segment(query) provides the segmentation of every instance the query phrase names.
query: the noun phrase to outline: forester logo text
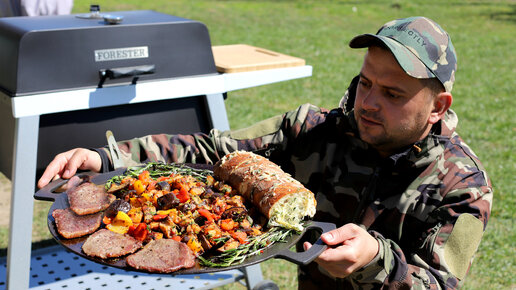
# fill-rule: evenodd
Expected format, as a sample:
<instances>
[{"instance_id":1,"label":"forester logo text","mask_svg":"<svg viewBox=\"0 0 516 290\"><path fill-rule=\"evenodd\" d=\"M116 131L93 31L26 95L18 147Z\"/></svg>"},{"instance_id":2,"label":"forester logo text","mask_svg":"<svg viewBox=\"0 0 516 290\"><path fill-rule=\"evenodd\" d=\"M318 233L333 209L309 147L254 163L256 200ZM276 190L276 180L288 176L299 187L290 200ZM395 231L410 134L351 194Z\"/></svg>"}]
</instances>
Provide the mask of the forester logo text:
<instances>
[{"instance_id":1,"label":"forester logo text","mask_svg":"<svg viewBox=\"0 0 516 290\"><path fill-rule=\"evenodd\" d=\"M148 46L142 46L140 47L136 47L120 48L110 49L96 50L94 51L95 57L96 62L106 61L121 60L130 59L145 58L149 57L148 50Z\"/></svg>"}]
</instances>

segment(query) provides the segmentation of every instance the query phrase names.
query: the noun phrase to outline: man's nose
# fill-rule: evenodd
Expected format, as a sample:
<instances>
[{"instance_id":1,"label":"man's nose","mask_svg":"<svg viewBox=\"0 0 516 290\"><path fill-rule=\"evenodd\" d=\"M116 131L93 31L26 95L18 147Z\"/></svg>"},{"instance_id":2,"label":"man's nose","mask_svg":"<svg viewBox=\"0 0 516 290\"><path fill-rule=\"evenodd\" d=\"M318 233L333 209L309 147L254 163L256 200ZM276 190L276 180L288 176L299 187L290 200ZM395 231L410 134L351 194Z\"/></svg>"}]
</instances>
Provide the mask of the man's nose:
<instances>
[{"instance_id":1,"label":"man's nose","mask_svg":"<svg viewBox=\"0 0 516 290\"><path fill-rule=\"evenodd\" d=\"M379 110L380 108L378 101L381 93L377 86L373 85L372 85L370 89L365 96L362 101L362 107L364 110L375 111Z\"/></svg>"}]
</instances>

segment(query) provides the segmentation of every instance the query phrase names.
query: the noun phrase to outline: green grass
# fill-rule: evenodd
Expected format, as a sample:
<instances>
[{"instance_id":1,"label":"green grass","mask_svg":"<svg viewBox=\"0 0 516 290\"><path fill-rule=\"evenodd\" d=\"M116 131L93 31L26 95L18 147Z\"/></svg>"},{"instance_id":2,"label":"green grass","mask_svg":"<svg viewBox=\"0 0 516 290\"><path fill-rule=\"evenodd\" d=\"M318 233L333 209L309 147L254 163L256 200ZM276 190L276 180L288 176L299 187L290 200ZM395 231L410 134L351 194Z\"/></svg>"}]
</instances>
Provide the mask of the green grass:
<instances>
[{"instance_id":1,"label":"green grass","mask_svg":"<svg viewBox=\"0 0 516 290\"><path fill-rule=\"evenodd\" d=\"M313 77L231 92L226 102L231 127L235 129L244 127L262 119L293 109L300 104L309 102L329 109L336 106L352 77L359 71L364 51L351 49L346 45L353 36L362 33L374 33L384 23L392 19L416 15L424 15L437 21L450 33L458 54L459 67L453 92L454 100L452 107L459 115L459 132L481 159L491 177L495 191L492 217L465 285L465 289L512 289L516 287L515 245L516 163L516 101L515 92L516 58L514 54L516 23L516 3L512 1L289 1L181 1L159 0L149 1L133 0L119 1L95 1L106 11L149 9L201 21L207 25L213 45L243 43L258 46L303 58L313 67ZM263 264L264 277L278 283L281 289L296 289L296 267L290 263L274 260ZM45 204L38 204L35 211L35 239L46 238ZM75 0L74 13L87 12L91 1ZM6 245L6 233L0 229L1 244Z\"/></svg>"}]
</instances>

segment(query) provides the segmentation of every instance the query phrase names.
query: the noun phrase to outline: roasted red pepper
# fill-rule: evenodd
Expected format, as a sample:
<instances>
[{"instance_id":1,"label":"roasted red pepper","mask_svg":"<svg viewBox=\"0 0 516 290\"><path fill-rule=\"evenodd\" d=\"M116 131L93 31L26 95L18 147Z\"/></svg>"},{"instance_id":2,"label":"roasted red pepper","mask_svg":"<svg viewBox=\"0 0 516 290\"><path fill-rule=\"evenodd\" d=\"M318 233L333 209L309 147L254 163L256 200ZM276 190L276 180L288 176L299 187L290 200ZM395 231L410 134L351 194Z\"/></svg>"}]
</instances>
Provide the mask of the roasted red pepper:
<instances>
[{"instance_id":1,"label":"roasted red pepper","mask_svg":"<svg viewBox=\"0 0 516 290\"><path fill-rule=\"evenodd\" d=\"M178 193L177 192L176 196L179 200L182 203L187 202L190 198L190 196L188 192L185 188L181 186Z\"/></svg>"},{"instance_id":2,"label":"roasted red pepper","mask_svg":"<svg viewBox=\"0 0 516 290\"><path fill-rule=\"evenodd\" d=\"M150 180L146 188L146 190L150 191L154 189L155 189L157 182L153 180Z\"/></svg>"},{"instance_id":3,"label":"roasted red pepper","mask_svg":"<svg viewBox=\"0 0 516 290\"><path fill-rule=\"evenodd\" d=\"M234 231L236 232L231 233L231 236L235 239L236 239L242 244L246 244L248 242L247 239L247 234L244 232L238 231Z\"/></svg>"},{"instance_id":4,"label":"roasted red pepper","mask_svg":"<svg viewBox=\"0 0 516 290\"><path fill-rule=\"evenodd\" d=\"M213 214L207 210L200 208L202 209L198 209L199 214L207 219L208 222L213 222L214 220Z\"/></svg>"},{"instance_id":5,"label":"roasted red pepper","mask_svg":"<svg viewBox=\"0 0 516 290\"><path fill-rule=\"evenodd\" d=\"M164 219L169 215L163 214L157 214L155 215L151 218L155 221L159 221Z\"/></svg>"},{"instance_id":6,"label":"roasted red pepper","mask_svg":"<svg viewBox=\"0 0 516 290\"><path fill-rule=\"evenodd\" d=\"M102 222L103 220L104 225L105 223L106 225L111 223L111 218L110 218L106 216L104 216Z\"/></svg>"},{"instance_id":7,"label":"roasted red pepper","mask_svg":"<svg viewBox=\"0 0 516 290\"><path fill-rule=\"evenodd\" d=\"M165 181L166 180L170 178L166 176L161 176L157 178L157 182Z\"/></svg>"},{"instance_id":8,"label":"roasted red pepper","mask_svg":"<svg viewBox=\"0 0 516 290\"><path fill-rule=\"evenodd\" d=\"M132 225L128 227L128 229L127 234L131 235L132 237L136 228L136 226L134 225Z\"/></svg>"},{"instance_id":9,"label":"roasted red pepper","mask_svg":"<svg viewBox=\"0 0 516 290\"><path fill-rule=\"evenodd\" d=\"M135 227L134 225L129 227L129 229L127 233L132 236L136 239L140 241L144 241L146 238L148 234L147 225L144 223L139 223L138 226Z\"/></svg>"},{"instance_id":10,"label":"roasted red pepper","mask_svg":"<svg viewBox=\"0 0 516 290\"><path fill-rule=\"evenodd\" d=\"M226 231L230 231L234 229L237 225L238 224L231 219L225 219L220 222L220 228Z\"/></svg>"}]
</instances>

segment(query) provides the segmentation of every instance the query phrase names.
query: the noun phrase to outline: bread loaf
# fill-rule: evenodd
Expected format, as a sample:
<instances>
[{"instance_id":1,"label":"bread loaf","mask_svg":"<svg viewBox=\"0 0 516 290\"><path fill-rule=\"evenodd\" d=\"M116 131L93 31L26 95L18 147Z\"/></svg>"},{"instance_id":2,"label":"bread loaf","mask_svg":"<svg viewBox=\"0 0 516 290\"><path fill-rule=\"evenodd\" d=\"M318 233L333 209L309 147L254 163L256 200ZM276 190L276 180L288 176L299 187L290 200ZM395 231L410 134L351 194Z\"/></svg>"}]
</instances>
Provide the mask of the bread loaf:
<instances>
[{"instance_id":1,"label":"bread loaf","mask_svg":"<svg viewBox=\"0 0 516 290\"><path fill-rule=\"evenodd\" d=\"M269 219L269 226L279 226L298 230L302 230L301 222L306 216L313 217L316 209L316 201L313 193L307 189L299 182L283 171L279 166L265 158L250 152L240 151L236 151L225 156L214 165L214 177L230 185L251 202Z\"/></svg>"}]
</instances>

